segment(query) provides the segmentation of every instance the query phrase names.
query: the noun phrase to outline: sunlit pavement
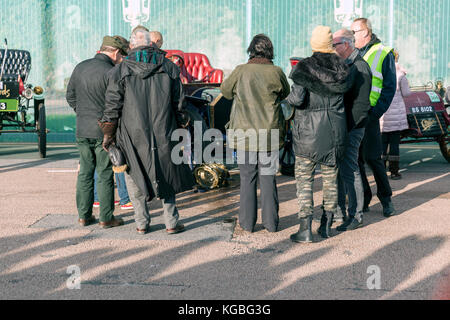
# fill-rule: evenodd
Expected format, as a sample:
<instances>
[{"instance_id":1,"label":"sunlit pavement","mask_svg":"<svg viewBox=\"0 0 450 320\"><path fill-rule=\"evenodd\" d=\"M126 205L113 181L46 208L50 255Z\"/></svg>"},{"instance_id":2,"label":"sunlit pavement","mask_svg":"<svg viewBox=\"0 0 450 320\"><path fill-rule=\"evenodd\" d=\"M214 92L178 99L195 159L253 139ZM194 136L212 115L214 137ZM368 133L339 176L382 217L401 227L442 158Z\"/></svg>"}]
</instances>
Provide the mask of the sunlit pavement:
<instances>
[{"instance_id":1,"label":"sunlit pavement","mask_svg":"<svg viewBox=\"0 0 450 320\"><path fill-rule=\"evenodd\" d=\"M127 221L123 227L102 230L96 225L83 228L78 226L75 199L78 153L74 145L48 145L48 158L40 160L35 144L0 144L0 295L0 299L257 299L427 299L444 294L438 290L450 276L450 165L441 155L437 144L401 145L401 165L402 180L390 181L394 192L393 200L398 216L383 218L382 208L376 197L372 200L369 213L364 216L364 228L340 233L334 229L332 238L324 239L317 235L318 221L313 222L314 244L293 244L288 236L297 231L297 205L294 178L277 176L280 203L279 233L270 233L263 229L259 218L254 234L246 233L231 218L237 218L239 207L239 176L236 170L229 187L203 193L186 192L177 196L181 220L188 229L183 233L171 236L165 234L160 205L156 200L151 204L152 232L142 236L135 232L132 210L116 209L115 215ZM320 173L315 182L315 216L319 217L322 198ZM372 191L377 194L371 175ZM98 218L98 209L94 209L94 215Z\"/></svg>"}]
</instances>

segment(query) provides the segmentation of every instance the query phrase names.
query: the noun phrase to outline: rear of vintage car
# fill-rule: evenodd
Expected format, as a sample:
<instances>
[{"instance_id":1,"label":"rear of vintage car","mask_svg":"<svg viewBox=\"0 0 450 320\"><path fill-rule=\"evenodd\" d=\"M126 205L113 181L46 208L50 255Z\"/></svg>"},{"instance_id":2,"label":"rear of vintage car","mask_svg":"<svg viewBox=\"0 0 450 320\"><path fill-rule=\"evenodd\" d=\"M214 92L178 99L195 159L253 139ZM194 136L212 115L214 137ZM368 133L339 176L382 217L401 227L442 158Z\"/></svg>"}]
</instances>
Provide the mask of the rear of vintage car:
<instances>
[{"instance_id":1,"label":"rear of vintage car","mask_svg":"<svg viewBox=\"0 0 450 320\"><path fill-rule=\"evenodd\" d=\"M439 143L441 151L445 159L450 163L449 139L450 141L449 133L450 117L447 111L443 98L435 92L430 90L431 91L422 91L414 92L409 96L404 98L408 121L409 129L404 131L402 143L436 141Z\"/></svg>"}]
</instances>

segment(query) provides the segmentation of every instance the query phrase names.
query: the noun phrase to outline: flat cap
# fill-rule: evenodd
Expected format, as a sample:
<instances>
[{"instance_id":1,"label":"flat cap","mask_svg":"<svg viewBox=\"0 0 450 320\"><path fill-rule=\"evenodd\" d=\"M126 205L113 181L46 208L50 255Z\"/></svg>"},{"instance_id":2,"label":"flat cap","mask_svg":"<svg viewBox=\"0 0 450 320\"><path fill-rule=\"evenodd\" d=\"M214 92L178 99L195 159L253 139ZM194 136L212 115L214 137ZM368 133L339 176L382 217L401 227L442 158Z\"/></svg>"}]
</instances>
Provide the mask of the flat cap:
<instances>
[{"instance_id":1,"label":"flat cap","mask_svg":"<svg viewBox=\"0 0 450 320\"><path fill-rule=\"evenodd\" d=\"M104 36L102 44L102 46L107 46L115 48L120 50L120 53L125 56L127 55L128 49L128 41L124 38L120 36L112 36L114 37L108 36Z\"/></svg>"}]
</instances>

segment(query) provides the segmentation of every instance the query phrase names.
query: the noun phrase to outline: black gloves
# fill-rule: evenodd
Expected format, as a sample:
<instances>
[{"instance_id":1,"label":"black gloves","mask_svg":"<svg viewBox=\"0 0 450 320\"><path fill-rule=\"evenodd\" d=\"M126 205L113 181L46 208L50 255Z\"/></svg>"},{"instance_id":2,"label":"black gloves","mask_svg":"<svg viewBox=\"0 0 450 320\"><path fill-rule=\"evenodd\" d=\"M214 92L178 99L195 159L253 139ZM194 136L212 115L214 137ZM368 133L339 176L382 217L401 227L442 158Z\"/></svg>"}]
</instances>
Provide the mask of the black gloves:
<instances>
[{"instance_id":1,"label":"black gloves","mask_svg":"<svg viewBox=\"0 0 450 320\"><path fill-rule=\"evenodd\" d=\"M98 121L99 126L103 132L104 136L102 146L103 148L107 153L110 146L114 141L115 139L115 135L117 128L117 121L109 122L102 122Z\"/></svg>"},{"instance_id":2,"label":"black gloves","mask_svg":"<svg viewBox=\"0 0 450 320\"><path fill-rule=\"evenodd\" d=\"M177 111L176 114L176 118L177 126L182 128L186 128L189 125L191 118L189 114L186 110L181 110L183 111Z\"/></svg>"}]
</instances>

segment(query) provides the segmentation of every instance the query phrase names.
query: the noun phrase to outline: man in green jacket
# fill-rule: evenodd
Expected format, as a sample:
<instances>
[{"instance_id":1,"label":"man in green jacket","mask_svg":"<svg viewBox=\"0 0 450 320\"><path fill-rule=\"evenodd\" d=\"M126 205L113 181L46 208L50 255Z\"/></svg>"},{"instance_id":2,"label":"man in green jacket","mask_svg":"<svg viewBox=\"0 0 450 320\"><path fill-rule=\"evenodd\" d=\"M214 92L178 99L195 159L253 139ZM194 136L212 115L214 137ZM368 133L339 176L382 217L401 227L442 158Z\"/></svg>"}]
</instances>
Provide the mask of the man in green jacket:
<instances>
[{"instance_id":1,"label":"man in green jacket","mask_svg":"<svg viewBox=\"0 0 450 320\"><path fill-rule=\"evenodd\" d=\"M105 107L105 94L108 82L107 72L120 62L127 53L127 45L118 37L105 36L100 51L92 58L81 62L75 67L67 87L66 99L70 107L74 109L77 121L76 126L76 140L80 155L80 170L78 175L76 191L76 200L80 225L85 226L95 222L95 217L91 214L94 201L94 171L97 170L98 176L98 193L100 205L100 225L105 229L123 224L122 219L115 219L113 215L114 209L114 184L112 166L107 152L102 149L103 134L97 124L97 120L102 118Z\"/></svg>"}]
</instances>

